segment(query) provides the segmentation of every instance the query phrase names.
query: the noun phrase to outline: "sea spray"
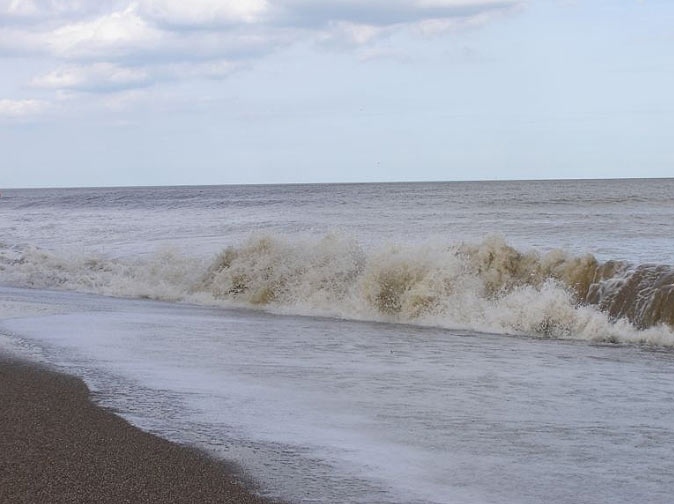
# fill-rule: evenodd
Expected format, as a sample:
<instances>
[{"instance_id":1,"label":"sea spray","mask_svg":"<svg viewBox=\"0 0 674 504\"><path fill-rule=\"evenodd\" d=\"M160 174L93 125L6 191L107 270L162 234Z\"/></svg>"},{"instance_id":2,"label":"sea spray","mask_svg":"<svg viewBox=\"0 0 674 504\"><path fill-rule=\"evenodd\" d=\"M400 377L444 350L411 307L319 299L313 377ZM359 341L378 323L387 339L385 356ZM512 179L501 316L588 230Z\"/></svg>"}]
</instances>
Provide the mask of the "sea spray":
<instances>
[{"instance_id":1,"label":"sea spray","mask_svg":"<svg viewBox=\"0 0 674 504\"><path fill-rule=\"evenodd\" d=\"M255 305L277 304L281 305L310 304L325 308L343 301L365 268L367 260L364 252L354 240L340 238L334 235L329 235L316 242L292 242L267 236L253 237L238 247L228 247L215 260L194 290L207 292L217 299L232 299Z\"/></svg>"},{"instance_id":2,"label":"sea spray","mask_svg":"<svg viewBox=\"0 0 674 504\"><path fill-rule=\"evenodd\" d=\"M601 263L591 255L574 256L558 250L541 253L534 251L522 252L508 245L504 239L493 235L478 243L407 245L392 244L368 250L352 237L330 234L316 240L289 240L273 235L252 236L238 245L228 247L209 263L172 249L163 249L149 257L130 259L66 256L32 247L3 248L0 252L0 279L2 283L32 287L70 289L124 297L135 297L214 304L259 307L277 312L457 328L543 337L615 342L642 342L674 346L674 272L667 265L636 265L613 261Z\"/></svg>"},{"instance_id":3,"label":"sea spray","mask_svg":"<svg viewBox=\"0 0 674 504\"><path fill-rule=\"evenodd\" d=\"M100 255L79 255L71 253L57 253L30 245L0 249L0 283L31 288L63 289L121 297L158 299L172 301L184 301L189 288L199 277L204 267L202 260L189 257L171 248L163 248L147 257L121 259L117 258L106 258Z\"/></svg>"}]
</instances>

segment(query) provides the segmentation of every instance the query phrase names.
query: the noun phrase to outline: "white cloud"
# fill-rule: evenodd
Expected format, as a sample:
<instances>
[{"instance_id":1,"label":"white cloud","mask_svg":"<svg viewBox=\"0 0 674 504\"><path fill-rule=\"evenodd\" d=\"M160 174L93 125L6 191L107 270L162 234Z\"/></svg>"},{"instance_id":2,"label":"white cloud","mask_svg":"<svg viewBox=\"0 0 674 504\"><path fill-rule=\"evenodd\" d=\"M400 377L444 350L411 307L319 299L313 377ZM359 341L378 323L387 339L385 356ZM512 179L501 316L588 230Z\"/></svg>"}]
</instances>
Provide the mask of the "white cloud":
<instances>
[{"instance_id":1,"label":"white cloud","mask_svg":"<svg viewBox=\"0 0 674 504\"><path fill-rule=\"evenodd\" d=\"M0 0L3 14L31 16L39 19L32 23L0 25L0 51L10 54L41 54L68 60L136 62L143 60L181 61L230 58L254 58L287 44L309 36L324 42L354 46L370 44L397 30L416 26L418 33L426 34L455 28L483 24L494 15L509 11L522 4L522 0L326 0L276 0L273 4L268 0L151 0L96 2L89 0Z\"/></svg>"},{"instance_id":2,"label":"white cloud","mask_svg":"<svg viewBox=\"0 0 674 504\"><path fill-rule=\"evenodd\" d=\"M34 88L50 90L98 93L121 93L151 86L158 83L194 79L222 79L241 68L240 64L226 60L208 60L197 62L184 62L160 64L141 67L126 67L113 63L108 62L85 65L73 65L59 68L48 73L34 78L30 84Z\"/></svg>"},{"instance_id":3,"label":"white cloud","mask_svg":"<svg viewBox=\"0 0 674 504\"><path fill-rule=\"evenodd\" d=\"M116 4L120 6L121 0L103 2L92 0L0 0L0 20L7 22L23 23L31 21L41 21L51 19L64 19L72 21L96 14L100 14L115 8Z\"/></svg>"},{"instance_id":4,"label":"white cloud","mask_svg":"<svg viewBox=\"0 0 674 504\"><path fill-rule=\"evenodd\" d=\"M84 91L109 91L140 87L148 83L149 76L147 70L140 68L129 68L110 63L96 63L88 66L72 66L59 69L34 79L31 84L35 87L47 89L66 89Z\"/></svg>"},{"instance_id":5,"label":"white cloud","mask_svg":"<svg viewBox=\"0 0 674 504\"><path fill-rule=\"evenodd\" d=\"M17 100L7 99L0 99L0 117L17 118L38 115L44 112L49 108L49 104L45 101L32 99Z\"/></svg>"},{"instance_id":6,"label":"white cloud","mask_svg":"<svg viewBox=\"0 0 674 504\"><path fill-rule=\"evenodd\" d=\"M42 35L41 40L49 51L58 56L66 58L109 58L113 55L132 55L137 52L156 47L164 37L163 33L149 24L138 14L136 5L132 4L124 10L113 12L89 21L67 24Z\"/></svg>"},{"instance_id":7,"label":"white cloud","mask_svg":"<svg viewBox=\"0 0 674 504\"><path fill-rule=\"evenodd\" d=\"M335 22L329 24L328 29L321 33L318 38L320 42L331 44L344 44L352 46L358 46L367 44L384 35L390 32L385 28L372 25L352 23L350 22Z\"/></svg>"},{"instance_id":8,"label":"white cloud","mask_svg":"<svg viewBox=\"0 0 674 504\"><path fill-rule=\"evenodd\" d=\"M141 0L139 4L141 12L152 20L174 26L209 27L225 24L250 23L259 22L270 8L267 0L193 0L189 1L181 0Z\"/></svg>"},{"instance_id":9,"label":"white cloud","mask_svg":"<svg viewBox=\"0 0 674 504\"><path fill-rule=\"evenodd\" d=\"M165 43L178 40L197 44L187 48L196 57L200 57L200 38L188 32L206 32L231 39L235 33L242 42L253 36L266 42L270 49L277 46L279 30L285 32L287 40L306 36L309 30L322 37L337 40L341 38L348 44L365 44L375 40L383 28L394 30L421 23L426 32L459 24L463 26L488 18L491 14L504 12L523 4L523 0L332 0L277 0L272 3L267 0L150 0L98 2L86 0L0 0L0 16L32 16L37 20L32 24L0 28L0 48L11 53L48 53L61 58L109 60L114 57L137 57L158 51Z\"/></svg>"},{"instance_id":10,"label":"white cloud","mask_svg":"<svg viewBox=\"0 0 674 504\"><path fill-rule=\"evenodd\" d=\"M39 10L34 1L26 0L25 1L19 0L0 0L0 13L5 17L23 17L32 16L38 14Z\"/></svg>"},{"instance_id":11,"label":"white cloud","mask_svg":"<svg viewBox=\"0 0 674 504\"><path fill-rule=\"evenodd\" d=\"M423 20L412 26L416 31L425 36L434 35L451 31L471 29L477 29L502 16L519 9L515 6L508 9L485 11L473 15L462 17L458 17L442 18Z\"/></svg>"},{"instance_id":12,"label":"white cloud","mask_svg":"<svg viewBox=\"0 0 674 504\"><path fill-rule=\"evenodd\" d=\"M362 60L396 56L397 47L387 47L383 53L380 41L401 30L407 30L422 36L452 30L480 26L503 14L517 9L525 0L165 0L0 0L0 55L20 56L52 63L52 70L34 77L28 84L49 92L94 92L117 93L177 80L223 78L251 61L301 40L317 41L321 44L345 48ZM13 102L16 110L38 108L38 101ZM5 115L13 108L5 101ZM26 86L25 80L16 87Z\"/></svg>"},{"instance_id":13,"label":"white cloud","mask_svg":"<svg viewBox=\"0 0 674 504\"><path fill-rule=\"evenodd\" d=\"M518 10L525 2L521 0L376 0L366 2L351 0L328 0L318 3L307 0L279 0L286 10L278 17L289 23L310 28L319 33L319 41L333 45L342 45L346 47L362 46L371 44L397 31L410 29L415 33L424 36L456 30L479 27L498 16Z\"/></svg>"}]
</instances>

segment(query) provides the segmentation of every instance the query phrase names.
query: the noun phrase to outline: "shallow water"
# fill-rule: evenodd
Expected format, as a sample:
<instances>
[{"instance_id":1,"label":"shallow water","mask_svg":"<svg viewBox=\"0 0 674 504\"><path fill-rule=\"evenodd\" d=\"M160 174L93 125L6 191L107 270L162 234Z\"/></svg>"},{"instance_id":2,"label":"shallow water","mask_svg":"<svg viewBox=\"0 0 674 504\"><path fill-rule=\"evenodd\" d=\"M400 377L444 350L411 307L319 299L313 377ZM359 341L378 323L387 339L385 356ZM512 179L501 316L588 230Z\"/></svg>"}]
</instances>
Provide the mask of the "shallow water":
<instances>
[{"instance_id":1,"label":"shallow water","mask_svg":"<svg viewBox=\"0 0 674 504\"><path fill-rule=\"evenodd\" d=\"M193 443L217 455L239 461L248 475L260 481L264 492L299 502L481 503L486 502L669 502L672 491L674 424L673 352L646 348L531 339L390 324L363 323L141 301L122 300L53 292L45 299L41 290L1 289L2 297L16 307L41 305L37 313L3 320L0 331L23 343L23 350L84 377L102 401L143 427L177 441Z\"/></svg>"}]
</instances>

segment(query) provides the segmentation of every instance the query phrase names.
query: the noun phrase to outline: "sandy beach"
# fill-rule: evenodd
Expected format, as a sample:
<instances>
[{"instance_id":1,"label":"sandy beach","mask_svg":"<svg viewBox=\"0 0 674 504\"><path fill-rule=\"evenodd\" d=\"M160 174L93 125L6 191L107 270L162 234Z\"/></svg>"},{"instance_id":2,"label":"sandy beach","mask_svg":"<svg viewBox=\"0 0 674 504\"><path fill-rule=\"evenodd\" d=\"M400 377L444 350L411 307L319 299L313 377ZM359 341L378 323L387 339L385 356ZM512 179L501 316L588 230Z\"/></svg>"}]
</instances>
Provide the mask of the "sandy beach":
<instances>
[{"instance_id":1,"label":"sandy beach","mask_svg":"<svg viewBox=\"0 0 674 504\"><path fill-rule=\"evenodd\" d=\"M137 429L116 415L93 404L86 386L81 380L30 364L0 357L0 503L116 503L237 503L268 504L272 502L251 494L236 478L236 470L193 449L177 445Z\"/></svg>"}]
</instances>

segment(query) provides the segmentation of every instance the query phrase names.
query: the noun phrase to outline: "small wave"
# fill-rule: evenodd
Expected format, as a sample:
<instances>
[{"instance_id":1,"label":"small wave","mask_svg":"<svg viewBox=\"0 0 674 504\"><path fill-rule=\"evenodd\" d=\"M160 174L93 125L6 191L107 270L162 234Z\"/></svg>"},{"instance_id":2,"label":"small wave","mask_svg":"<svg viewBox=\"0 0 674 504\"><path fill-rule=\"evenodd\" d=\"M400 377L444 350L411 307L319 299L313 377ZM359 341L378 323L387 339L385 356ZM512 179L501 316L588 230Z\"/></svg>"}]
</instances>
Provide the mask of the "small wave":
<instances>
[{"instance_id":1,"label":"small wave","mask_svg":"<svg viewBox=\"0 0 674 504\"><path fill-rule=\"evenodd\" d=\"M210 304L255 306L283 313L332 316L349 319L385 321L544 337L614 342L634 342L674 346L674 268L664 265L637 265L616 261L600 262L591 255L575 256L559 250L544 253L518 251L498 237L489 237L477 244L429 244L421 246L392 245L376 250L367 250L353 238L332 234L315 241L291 241L275 236L254 236L239 245L226 248L210 263L167 248L148 258L131 260L64 256L30 246L0 249L0 282L42 288L63 288L126 297L139 297Z\"/></svg>"}]
</instances>

